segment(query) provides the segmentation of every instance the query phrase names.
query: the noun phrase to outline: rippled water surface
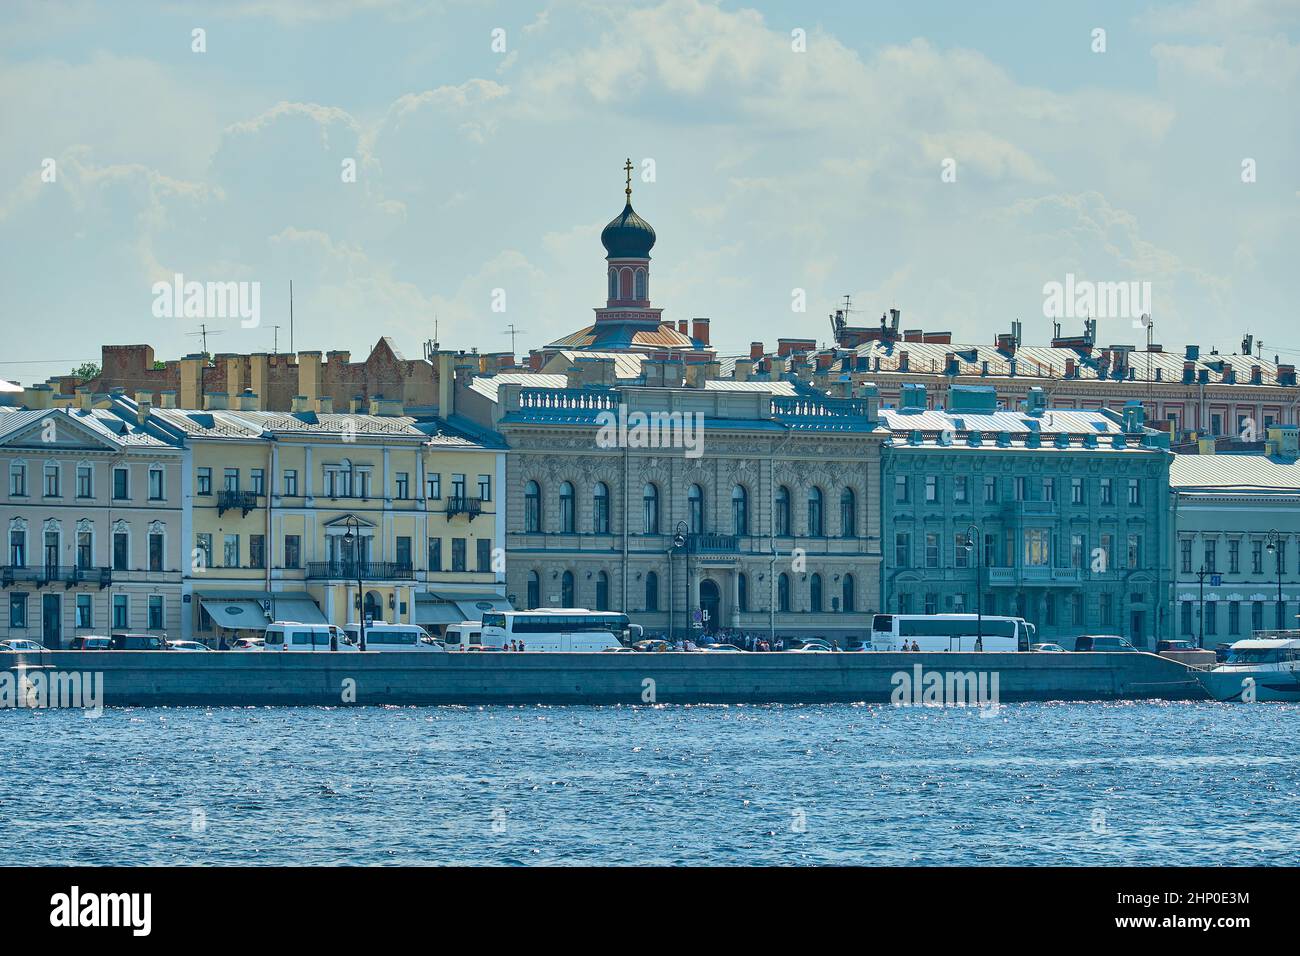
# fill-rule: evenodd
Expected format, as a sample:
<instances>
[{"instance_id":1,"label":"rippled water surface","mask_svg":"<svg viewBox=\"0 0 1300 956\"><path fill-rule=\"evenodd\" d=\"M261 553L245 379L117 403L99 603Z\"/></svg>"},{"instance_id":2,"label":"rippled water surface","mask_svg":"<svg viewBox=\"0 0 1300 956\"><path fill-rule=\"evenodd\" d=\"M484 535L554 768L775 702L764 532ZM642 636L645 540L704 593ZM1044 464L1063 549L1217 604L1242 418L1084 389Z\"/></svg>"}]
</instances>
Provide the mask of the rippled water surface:
<instances>
[{"instance_id":1,"label":"rippled water surface","mask_svg":"<svg viewBox=\"0 0 1300 956\"><path fill-rule=\"evenodd\" d=\"M1294 864L1300 861L1300 706L1272 704L1124 703L1010 705L988 718L974 710L851 705L778 706L117 709L92 719L71 711L0 711L0 864L1013 864Z\"/></svg>"}]
</instances>

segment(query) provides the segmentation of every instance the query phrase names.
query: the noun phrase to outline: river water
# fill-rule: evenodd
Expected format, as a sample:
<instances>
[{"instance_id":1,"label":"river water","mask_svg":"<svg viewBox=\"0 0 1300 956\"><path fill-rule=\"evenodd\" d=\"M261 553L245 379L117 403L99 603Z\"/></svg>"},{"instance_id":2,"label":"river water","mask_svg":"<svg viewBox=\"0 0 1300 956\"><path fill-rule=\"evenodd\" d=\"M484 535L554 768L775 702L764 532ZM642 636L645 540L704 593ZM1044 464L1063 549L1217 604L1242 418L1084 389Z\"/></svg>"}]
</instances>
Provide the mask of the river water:
<instances>
[{"instance_id":1,"label":"river water","mask_svg":"<svg viewBox=\"0 0 1300 956\"><path fill-rule=\"evenodd\" d=\"M1300 858L1300 753L1296 704L1138 703L1004 705L991 716L977 709L840 704L791 706L229 708L111 709L94 718L75 711L0 710L0 864L624 864L1210 864L1295 864Z\"/></svg>"}]
</instances>

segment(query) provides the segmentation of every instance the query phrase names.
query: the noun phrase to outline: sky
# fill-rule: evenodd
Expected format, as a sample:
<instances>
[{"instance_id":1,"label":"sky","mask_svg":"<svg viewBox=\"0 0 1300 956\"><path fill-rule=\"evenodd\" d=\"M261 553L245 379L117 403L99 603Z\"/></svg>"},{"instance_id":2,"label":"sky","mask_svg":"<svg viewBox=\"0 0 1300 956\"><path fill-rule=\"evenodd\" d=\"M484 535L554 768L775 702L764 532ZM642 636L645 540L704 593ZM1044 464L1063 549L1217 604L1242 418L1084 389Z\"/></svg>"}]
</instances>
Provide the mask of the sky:
<instances>
[{"instance_id":1,"label":"sky","mask_svg":"<svg viewBox=\"0 0 1300 956\"><path fill-rule=\"evenodd\" d=\"M649 291L667 320L711 317L713 344L726 355L784 336L829 338L828 314L849 294L862 325L897 307L905 327L953 331L954 341L988 343L1020 319L1027 345L1051 338L1044 286L1067 281L1148 283L1155 342L1237 351L1246 332L1285 361L1300 358L1300 276L1300 0L1192 0L1186 3L846 2L267 0L99 3L9 0L0 12L0 379L31 383L99 358L101 344L150 343L160 359L198 351L201 321L212 353L289 350L288 283L294 281L294 347L364 353L384 334L411 358L436 334L442 348L509 350L513 324L520 354L589 324L606 293L600 229L623 208L624 159L633 159L633 205L657 230ZM155 282L245 283L260 296L256 325L235 315L188 316L159 302ZM1098 318L1101 344L1145 341L1146 331L1129 316ZM1081 315L1060 320L1078 332Z\"/></svg>"}]
</instances>

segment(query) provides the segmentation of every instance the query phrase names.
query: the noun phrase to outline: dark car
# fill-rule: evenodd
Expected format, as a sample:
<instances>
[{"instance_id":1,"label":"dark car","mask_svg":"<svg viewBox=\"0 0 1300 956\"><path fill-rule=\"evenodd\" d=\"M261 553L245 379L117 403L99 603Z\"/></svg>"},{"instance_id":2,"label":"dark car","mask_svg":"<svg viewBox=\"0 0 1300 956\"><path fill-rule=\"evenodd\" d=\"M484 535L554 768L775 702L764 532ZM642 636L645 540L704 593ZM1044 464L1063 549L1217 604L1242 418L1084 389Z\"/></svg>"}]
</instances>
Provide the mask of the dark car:
<instances>
[{"instance_id":1,"label":"dark car","mask_svg":"<svg viewBox=\"0 0 1300 956\"><path fill-rule=\"evenodd\" d=\"M1137 649L1126 639L1117 635L1084 635L1076 638L1075 651L1080 652L1133 652Z\"/></svg>"},{"instance_id":2,"label":"dark car","mask_svg":"<svg viewBox=\"0 0 1300 956\"><path fill-rule=\"evenodd\" d=\"M168 650L165 636L160 636L151 634L129 633L118 633L111 636L111 646L113 650Z\"/></svg>"},{"instance_id":3,"label":"dark car","mask_svg":"<svg viewBox=\"0 0 1300 956\"><path fill-rule=\"evenodd\" d=\"M104 636L87 635L74 637L70 642L69 649L85 651L94 650L110 650L112 647L111 638Z\"/></svg>"},{"instance_id":4,"label":"dark car","mask_svg":"<svg viewBox=\"0 0 1300 956\"><path fill-rule=\"evenodd\" d=\"M1157 643L1156 649L1157 653L1164 652L1190 652L1199 650L1193 642L1185 640L1162 640Z\"/></svg>"}]
</instances>

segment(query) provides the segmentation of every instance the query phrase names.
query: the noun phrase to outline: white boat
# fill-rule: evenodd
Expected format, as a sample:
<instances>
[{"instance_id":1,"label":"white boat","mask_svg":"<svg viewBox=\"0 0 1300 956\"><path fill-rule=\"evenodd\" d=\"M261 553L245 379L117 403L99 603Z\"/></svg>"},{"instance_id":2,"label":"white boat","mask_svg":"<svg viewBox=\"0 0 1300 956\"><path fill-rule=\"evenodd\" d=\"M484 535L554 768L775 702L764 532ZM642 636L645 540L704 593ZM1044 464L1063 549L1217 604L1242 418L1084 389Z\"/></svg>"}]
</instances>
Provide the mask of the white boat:
<instances>
[{"instance_id":1,"label":"white boat","mask_svg":"<svg viewBox=\"0 0 1300 956\"><path fill-rule=\"evenodd\" d=\"M1300 632L1288 632L1296 636L1286 637L1257 637L1239 641L1231 645L1226 661L1207 670L1196 671L1196 677L1216 701L1300 701Z\"/></svg>"}]
</instances>

